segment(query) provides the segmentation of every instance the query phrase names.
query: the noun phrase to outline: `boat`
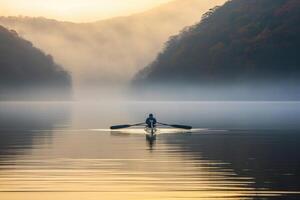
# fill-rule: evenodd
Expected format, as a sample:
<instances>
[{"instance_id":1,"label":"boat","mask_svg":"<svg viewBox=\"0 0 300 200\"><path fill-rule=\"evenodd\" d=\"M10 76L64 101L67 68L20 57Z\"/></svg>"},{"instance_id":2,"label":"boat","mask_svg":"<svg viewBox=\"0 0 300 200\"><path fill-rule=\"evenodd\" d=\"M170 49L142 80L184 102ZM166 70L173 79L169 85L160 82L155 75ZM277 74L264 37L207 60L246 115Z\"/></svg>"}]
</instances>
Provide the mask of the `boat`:
<instances>
[{"instance_id":1,"label":"boat","mask_svg":"<svg viewBox=\"0 0 300 200\"><path fill-rule=\"evenodd\" d=\"M150 127L144 123L137 123L139 124L125 125L119 125L111 126L110 129L115 130L119 129L123 129L132 127L136 127L145 126L144 131L145 129L146 135L146 139L148 140L152 140L152 141L156 139L156 137L158 130L157 126L153 126L153 125ZM181 125L173 125L157 122L157 125L166 126L175 128L180 129L191 130L192 128L191 126Z\"/></svg>"},{"instance_id":2,"label":"boat","mask_svg":"<svg viewBox=\"0 0 300 200\"><path fill-rule=\"evenodd\" d=\"M156 135L158 134L156 134L158 130L156 127L150 127L146 126L144 130L145 130L146 134L146 138L149 140L154 140L156 139Z\"/></svg>"}]
</instances>

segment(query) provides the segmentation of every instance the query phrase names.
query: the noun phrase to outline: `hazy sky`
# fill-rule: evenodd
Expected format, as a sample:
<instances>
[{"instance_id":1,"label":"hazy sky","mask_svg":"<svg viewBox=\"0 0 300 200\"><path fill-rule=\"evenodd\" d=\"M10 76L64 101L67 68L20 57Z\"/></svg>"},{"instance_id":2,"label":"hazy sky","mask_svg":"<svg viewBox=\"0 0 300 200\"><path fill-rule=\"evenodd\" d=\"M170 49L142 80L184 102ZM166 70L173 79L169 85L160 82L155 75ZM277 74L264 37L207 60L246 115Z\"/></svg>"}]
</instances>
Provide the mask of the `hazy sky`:
<instances>
[{"instance_id":1,"label":"hazy sky","mask_svg":"<svg viewBox=\"0 0 300 200\"><path fill-rule=\"evenodd\" d=\"M173 0L47 0L0 0L0 15L5 16L16 16L20 15L27 16L42 16L55 19L68 21L81 22L93 21L106 18L123 15L128 15L132 13L143 11L156 6L160 4L172 1Z\"/></svg>"}]
</instances>

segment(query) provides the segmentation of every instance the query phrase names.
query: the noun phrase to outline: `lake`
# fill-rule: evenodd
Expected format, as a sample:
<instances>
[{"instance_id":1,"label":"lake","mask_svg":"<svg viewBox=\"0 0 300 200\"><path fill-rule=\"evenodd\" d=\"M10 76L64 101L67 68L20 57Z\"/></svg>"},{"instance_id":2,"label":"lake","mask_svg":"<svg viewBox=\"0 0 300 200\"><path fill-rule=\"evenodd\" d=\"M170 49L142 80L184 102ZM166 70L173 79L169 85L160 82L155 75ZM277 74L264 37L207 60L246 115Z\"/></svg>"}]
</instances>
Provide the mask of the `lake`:
<instances>
[{"instance_id":1,"label":"lake","mask_svg":"<svg viewBox=\"0 0 300 200\"><path fill-rule=\"evenodd\" d=\"M46 200L69 199L75 200L114 199L144 199L148 200L193 199L245 200L272 199L300 199L300 102L121 102L104 102L4 102L0 104L0 200ZM142 127L116 131L109 130L110 125L142 123L149 113L154 113L158 121L166 123L192 125L195 129L188 131L165 128L160 130L155 141L147 141Z\"/></svg>"}]
</instances>

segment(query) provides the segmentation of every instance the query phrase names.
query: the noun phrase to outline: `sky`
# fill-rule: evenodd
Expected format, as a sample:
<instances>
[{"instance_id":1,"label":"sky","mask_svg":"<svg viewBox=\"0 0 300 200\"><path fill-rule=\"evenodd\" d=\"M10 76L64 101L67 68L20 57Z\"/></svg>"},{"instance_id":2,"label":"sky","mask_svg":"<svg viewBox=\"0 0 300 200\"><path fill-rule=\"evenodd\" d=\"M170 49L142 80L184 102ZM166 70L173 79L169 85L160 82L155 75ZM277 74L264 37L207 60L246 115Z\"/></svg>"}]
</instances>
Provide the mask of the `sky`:
<instances>
[{"instance_id":1,"label":"sky","mask_svg":"<svg viewBox=\"0 0 300 200\"><path fill-rule=\"evenodd\" d=\"M133 13L140 12L159 5L165 3L172 1L173 0L87 0L48 0L50 1L42 0L0 0L0 16L23 16L40 17L40 16L59 20L77 22L89 22L113 17L120 16L129 15Z\"/></svg>"}]
</instances>

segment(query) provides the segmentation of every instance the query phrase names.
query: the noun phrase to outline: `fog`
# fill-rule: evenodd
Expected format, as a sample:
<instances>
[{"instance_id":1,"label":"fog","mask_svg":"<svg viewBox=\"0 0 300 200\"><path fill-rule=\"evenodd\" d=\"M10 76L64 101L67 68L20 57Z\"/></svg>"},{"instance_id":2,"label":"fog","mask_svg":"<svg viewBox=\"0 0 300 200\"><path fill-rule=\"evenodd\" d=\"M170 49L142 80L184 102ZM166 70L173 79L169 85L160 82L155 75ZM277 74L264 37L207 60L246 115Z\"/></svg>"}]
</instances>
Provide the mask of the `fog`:
<instances>
[{"instance_id":1,"label":"fog","mask_svg":"<svg viewBox=\"0 0 300 200\"><path fill-rule=\"evenodd\" d=\"M130 91L130 98L135 100L148 101L298 101L300 98L300 91L298 86L295 82L287 81L282 81L278 83L274 81L259 81L255 82L234 83L202 84L191 84L187 83L177 84L174 83L156 84L135 85Z\"/></svg>"},{"instance_id":2,"label":"fog","mask_svg":"<svg viewBox=\"0 0 300 200\"><path fill-rule=\"evenodd\" d=\"M70 101L74 100L74 95L72 89L71 89L67 87L60 87L40 86L40 87L35 85L33 86L28 85L25 87L12 87L0 88L0 101Z\"/></svg>"},{"instance_id":3,"label":"fog","mask_svg":"<svg viewBox=\"0 0 300 200\"><path fill-rule=\"evenodd\" d=\"M4 17L0 18L0 24L15 30L24 38L29 40L36 46L45 52L52 55L57 63L61 65L67 70L71 72L74 83L75 93L93 87L104 87L108 86L110 91L116 89L120 90L120 86L128 83L132 78L136 72L143 68L154 59L170 36L176 34L185 27L193 24L199 21L203 13L218 4L222 4L225 0L177 0L145 12L125 17L120 17L92 23L77 23L61 22L44 18L12 17Z\"/></svg>"},{"instance_id":4,"label":"fog","mask_svg":"<svg viewBox=\"0 0 300 200\"><path fill-rule=\"evenodd\" d=\"M299 101L300 97L300 90L298 84L286 82L278 83L270 82L230 84L226 83L222 84L206 85L184 83L178 84L156 84L156 83L144 85L103 86L77 87L76 92L72 91L66 92L66 90L57 88L45 87L40 87L24 88L17 90L11 90L1 91L7 95L3 95L1 100L7 100L16 99L28 101L68 101L88 103L91 102L109 102L113 103L124 102L160 102L195 101Z\"/></svg>"}]
</instances>

